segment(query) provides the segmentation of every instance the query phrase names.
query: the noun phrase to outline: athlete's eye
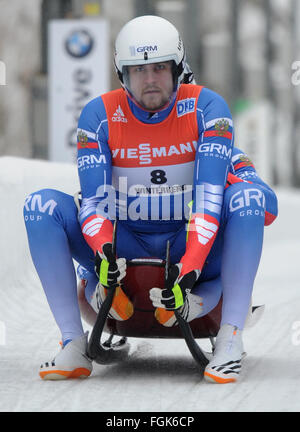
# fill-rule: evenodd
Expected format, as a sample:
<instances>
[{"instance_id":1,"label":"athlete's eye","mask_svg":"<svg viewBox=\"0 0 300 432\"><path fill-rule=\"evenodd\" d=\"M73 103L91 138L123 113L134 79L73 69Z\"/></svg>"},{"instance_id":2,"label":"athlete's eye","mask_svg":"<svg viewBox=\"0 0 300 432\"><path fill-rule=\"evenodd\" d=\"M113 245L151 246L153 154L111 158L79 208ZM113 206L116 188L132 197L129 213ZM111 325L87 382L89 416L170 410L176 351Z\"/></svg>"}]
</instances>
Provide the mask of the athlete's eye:
<instances>
[{"instance_id":1,"label":"athlete's eye","mask_svg":"<svg viewBox=\"0 0 300 432\"><path fill-rule=\"evenodd\" d=\"M135 69L136 72L143 72L144 71L144 67L142 66L137 66Z\"/></svg>"},{"instance_id":2,"label":"athlete's eye","mask_svg":"<svg viewBox=\"0 0 300 432\"><path fill-rule=\"evenodd\" d=\"M158 70L164 70L166 67L166 65L164 64L157 64L155 69Z\"/></svg>"}]
</instances>

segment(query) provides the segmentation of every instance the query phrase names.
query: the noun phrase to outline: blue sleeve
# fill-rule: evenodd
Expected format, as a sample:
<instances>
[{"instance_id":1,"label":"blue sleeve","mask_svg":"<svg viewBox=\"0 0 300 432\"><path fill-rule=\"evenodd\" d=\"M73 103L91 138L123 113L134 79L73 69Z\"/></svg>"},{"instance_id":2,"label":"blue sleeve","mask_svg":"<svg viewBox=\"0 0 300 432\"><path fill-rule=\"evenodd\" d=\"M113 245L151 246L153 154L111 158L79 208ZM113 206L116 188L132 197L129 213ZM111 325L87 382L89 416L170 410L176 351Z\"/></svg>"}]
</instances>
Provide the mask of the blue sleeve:
<instances>
[{"instance_id":1,"label":"blue sleeve","mask_svg":"<svg viewBox=\"0 0 300 432\"><path fill-rule=\"evenodd\" d=\"M194 184L193 213L202 213L210 215L219 222L221 213L224 190L228 172L230 168L234 137L232 117L228 106L224 99L216 93L204 87L198 100L197 111L198 118L199 136L198 144L195 161Z\"/></svg>"},{"instance_id":2,"label":"blue sleeve","mask_svg":"<svg viewBox=\"0 0 300 432\"><path fill-rule=\"evenodd\" d=\"M230 172L242 180L252 183L256 183L268 188L270 188L260 177L255 168L254 164L245 152L234 146L233 151Z\"/></svg>"},{"instance_id":3,"label":"blue sleeve","mask_svg":"<svg viewBox=\"0 0 300 432\"><path fill-rule=\"evenodd\" d=\"M243 181L251 183L260 185L265 195L266 201L266 208L265 225L269 225L277 217L278 213L278 203L276 195L272 188L268 184L264 182L258 174L253 163L244 151L234 147L230 172Z\"/></svg>"},{"instance_id":4,"label":"blue sleeve","mask_svg":"<svg viewBox=\"0 0 300 432\"><path fill-rule=\"evenodd\" d=\"M108 129L106 112L101 96L89 102L83 109L78 122L78 126L77 137L78 141L77 162L79 179L81 188L82 200L81 210L79 216L81 224L85 221L87 217L96 214L96 207L100 200L99 195L97 192L98 188L102 186L111 185L112 179L112 169L111 154L108 142Z\"/></svg>"},{"instance_id":5,"label":"blue sleeve","mask_svg":"<svg viewBox=\"0 0 300 432\"><path fill-rule=\"evenodd\" d=\"M199 96L197 106L199 136L195 160L193 187L193 205L189 223L186 250L180 261L182 265L181 274L185 274L195 269L202 269L206 258L215 240L219 228L223 202L224 191L231 162L233 143L233 124L231 114L226 102L221 96L210 90L203 88Z\"/></svg>"}]
</instances>

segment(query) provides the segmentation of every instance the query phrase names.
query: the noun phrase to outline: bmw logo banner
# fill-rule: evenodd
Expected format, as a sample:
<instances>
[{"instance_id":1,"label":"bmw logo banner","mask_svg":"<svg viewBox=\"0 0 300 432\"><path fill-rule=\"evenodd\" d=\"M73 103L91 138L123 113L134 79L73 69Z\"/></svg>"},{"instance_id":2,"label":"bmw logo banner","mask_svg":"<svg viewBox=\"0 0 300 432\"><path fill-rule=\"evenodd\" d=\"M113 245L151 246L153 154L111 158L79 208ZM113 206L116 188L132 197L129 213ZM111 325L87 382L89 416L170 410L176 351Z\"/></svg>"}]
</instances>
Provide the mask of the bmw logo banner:
<instances>
[{"instance_id":1,"label":"bmw logo banner","mask_svg":"<svg viewBox=\"0 0 300 432\"><path fill-rule=\"evenodd\" d=\"M80 30L76 30L71 32L71 33L67 38L65 44L66 49L69 54L74 57L79 58L83 57L89 54L93 48L94 40L92 34L87 30L82 29Z\"/></svg>"},{"instance_id":2,"label":"bmw logo banner","mask_svg":"<svg viewBox=\"0 0 300 432\"><path fill-rule=\"evenodd\" d=\"M110 58L109 29L108 22L103 19L81 19L79 20L54 20L50 22L48 30L49 34L48 40L49 66L48 74L49 82L48 86L49 92L49 159L53 161L76 163L76 146L77 124L82 108L92 99L110 90Z\"/></svg>"}]
</instances>

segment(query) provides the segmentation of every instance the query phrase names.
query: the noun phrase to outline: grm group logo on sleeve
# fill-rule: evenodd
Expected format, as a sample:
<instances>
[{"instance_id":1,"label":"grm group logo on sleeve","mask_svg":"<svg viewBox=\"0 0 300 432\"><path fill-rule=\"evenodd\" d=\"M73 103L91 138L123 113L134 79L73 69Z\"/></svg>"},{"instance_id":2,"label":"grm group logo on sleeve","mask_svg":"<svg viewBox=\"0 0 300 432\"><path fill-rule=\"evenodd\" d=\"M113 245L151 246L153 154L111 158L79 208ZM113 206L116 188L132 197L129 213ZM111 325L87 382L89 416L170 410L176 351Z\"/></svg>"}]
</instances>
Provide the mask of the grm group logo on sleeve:
<instances>
[{"instance_id":1,"label":"grm group logo on sleeve","mask_svg":"<svg viewBox=\"0 0 300 432\"><path fill-rule=\"evenodd\" d=\"M72 32L67 38L65 44L66 49L69 54L73 57L79 58L87 56L91 51L95 42L90 34L87 30L81 29L83 30L77 30Z\"/></svg>"}]
</instances>

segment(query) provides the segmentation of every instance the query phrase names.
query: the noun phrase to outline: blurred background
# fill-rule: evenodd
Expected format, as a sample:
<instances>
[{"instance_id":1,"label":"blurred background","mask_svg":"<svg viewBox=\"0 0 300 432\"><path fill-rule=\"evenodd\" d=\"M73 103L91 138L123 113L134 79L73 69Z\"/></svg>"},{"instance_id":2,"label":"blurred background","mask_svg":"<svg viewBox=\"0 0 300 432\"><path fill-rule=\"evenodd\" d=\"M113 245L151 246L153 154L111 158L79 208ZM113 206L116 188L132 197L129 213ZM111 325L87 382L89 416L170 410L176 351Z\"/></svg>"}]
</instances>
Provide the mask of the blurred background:
<instances>
[{"instance_id":1,"label":"blurred background","mask_svg":"<svg viewBox=\"0 0 300 432\"><path fill-rule=\"evenodd\" d=\"M300 0L64 0L0 0L0 155L74 163L76 128L81 109L88 101L102 93L120 87L113 65L113 47L115 38L121 27L133 17L146 14L159 15L171 21L181 33L185 44L188 62L192 68L197 82L221 94L230 105L236 129L236 146L247 152L263 179L271 184L296 187L300 187L300 24Z\"/></svg>"}]
</instances>

